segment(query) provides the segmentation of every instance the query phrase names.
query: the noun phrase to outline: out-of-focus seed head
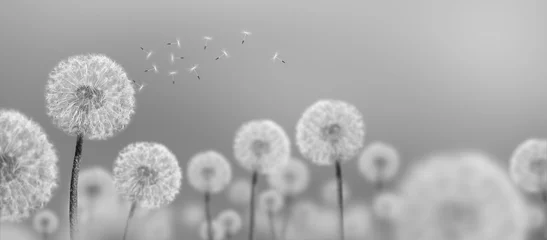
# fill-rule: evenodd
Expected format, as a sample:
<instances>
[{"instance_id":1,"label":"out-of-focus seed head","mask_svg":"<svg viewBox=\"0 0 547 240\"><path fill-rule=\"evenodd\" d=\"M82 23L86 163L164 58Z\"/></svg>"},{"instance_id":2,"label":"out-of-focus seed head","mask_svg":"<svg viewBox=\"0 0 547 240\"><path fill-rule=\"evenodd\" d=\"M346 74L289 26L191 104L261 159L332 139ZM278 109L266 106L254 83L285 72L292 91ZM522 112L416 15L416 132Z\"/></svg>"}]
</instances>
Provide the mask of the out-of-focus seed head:
<instances>
[{"instance_id":1,"label":"out-of-focus seed head","mask_svg":"<svg viewBox=\"0 0 547 240\"><path fill-rule=\"evenodd\" d=\"M58 228L59 226L59 219L57 215L52 211L48 209L45 209L40 211L34 216L33 223L33 229L39 233L44 233L51 234L55 232Z\"/></svg>"},{"instance_id":2,"label":"out-of-focus seed head","mask_svg":"<svg viewBox=\"0 0 547 240\"><path fill-rule=\"evenodd\" d=\"M258 205L260 210L267 212L277 213L278 212L283 208L284 204L284 198L279 191L278 191L274 189L264 190L259 196L258 195L259 199Z\"/></svg>"},{"instance_id":3,"label":"out-of-focus seed head","mask_svg":"<svg viewBox=\"0 0 547 240\"><path fill-rule=\"evenodd\" d=\"M294 157L286 163L285 167L282 167L268 175L268 182L271 187L274 188L284 195L296 195L305 191L309 185L310 179L310 174L308 166L302 161Z\"/></svg>"},{"instance_id":4,"label":"out-of-focus seed head","mask_svg":"<svg viewBox=\"0 0 547 240\"><path fill-rule=\"evenodd\" d=\"M229 187L227 194L228 199L234 204L241 205L245 205L249 203L250 195L250 190L251 184L249 180L241 178L234 181Z\"/></svg>"},{"instance_id":5,"label":"out-of-focus seed head","mask_svg":"<svg viewBox=\"0 0 547 240\"><path fill-rule=\"evenodd\" d=\"M187 174L190 185L197 190L201 192L208 192L214 194L224 190L225 188L230 182L232 178L232 169L230 164L226 158L221 154L215 151L204 151L206 152L201 152L193 156L190 160L187 167Z\"/></svg>"},{"instance_id":6,"label":"out-of-focus seed head","mask_svg":"<svg viewBox=\"0 0 547 240\"><path fill-rule=\"evenodd\" d=\"M193 202L186 202L182 210L182 220L185 225L191 228L197 227L205 218L203 203Z\"/></svg>"},{"instance_id":7,"label":"out-of-focus seed head","mask_svg":"<svg viewBox=\"0 0 547 240\"><path fill-rule=\"evenodd\" d=\"M533 138L525 141L518 146L513 153L510 162L510 175L513 181L522 189L528 192L535 193L542 191L547 191L547 139L541 139Z\"/></svg>"},{"instance_id":8,"label":"out-of-focus seed head","mask_svg":"<svg viewBox=\"0 0 547 240\"><path fill-rule=\"evenodd\" d=\"M55 149L48 139L45 133L39 125L20 112L13 110L0 110L0 221L7 221L18 222L28 217L35 210L41 208L51 199L53 190L57 187L58 169L56 164L58 160Z\"/></svg>"},{"instance_id":9,"label":"out-of-focus seed head","mask_svg":"<svg viewBox=\"0 0 547 240\"><path fill-rule=\"evenodd\" d=\"M112 176L110 172L103 168L98 166L96 167L89 168L81 171L79 176L78 193L79 203L84 207L88 207L89 203L99 202L103 200L110 200L115 198L118 196L115 190L114 185L114 181Z\"/></svg>"},{"instance_id":10,"label":"out-of-focus seed head","mask_svg":"<svg viewBox=\"0 0 547 240\"><path fill-rule=\"evenodd\" d=\"M50 73L45 93L47 113L53 120L54 124L69 135L76 135L82 133L89 139L100 140L108 138L125 128L134 112L135 104L135 90L124 69L115 62L106 56L98 54L75 55L60 62Z\"/></svg>"},{"instance_id":11,"label":"out-of-focus seed head","mask_svg":"<svg viewBox=\"0 0 547 240\"><path fill-rule=\"evenodd\" d=\"M397 240L436 240L440 239L463 240L518 240L525 239L527 232L527 214L526 207L521 195L510 181L506 173L489 157L481 153L467 152L443 154L434 155L417 165L402 182L400 189L401 202L398 216L394 222Z\"/></svg>"},{"instance_id":12,"label":"out-of-focus seed head","mask_svg":"<svg viewBox=\"0 0 547 240\"><path fill-rule=\"evenodd\" d=\"M367 205L361 204L356 204L345 209L344 220L344 231L348 239L366 239L372 237L372 221L370 211Z\"/></svg>"},{"instance_id":13,"label":"out-of-focus seed head","mask_svg":"<svg viewBox=\"0 0 547 240\"><path fill-rule=\"evenodd\" d=\"M398 215L398 211L401 200L399 196L393 193L385 192L375 196L373 203L373 211L379 218L384 219L390 220L395 219Z\"/></svg>"},{"instance_id":14,"label":"out-of-focus seed head","mask_svg":"<svg viewBox=\"0 0 547 240\"><path fill-rule=\"evenodd\" d=\"M212 233L212 239L215 240L221 240L224 238L226 229L217 221L213 221L211 222L211 226L205 221L203 222L202 222L199 228L199 235L202 240L208 240L208 227L211 227Z\"/></svg>"},{"instance_id":15,"label":"out-of-focus seed head","mask_svg":"<svg viewBox=\"0 0 547 240\"><path fill-rule=\"evenodd\" d=\"M271 172L284 165L289 159L291 154L290 149L290 141L286 133L281 126L270 120L255 120L243 124L237 132L234 141L234 152L235 158L244 169L251 171L256 171L263 174Z\"/></svg>"},{"instance_id":16,"label":"out-of-focus seed head","mask_svg":"<svg viewBox=\"0 0 547 240\"><path fill-rule=\"evenodd\" d=\"M365 133L365 125L361 114L356 107L345 102L336 100L320 100L306 109L296 125L296 143L302 154L314 163L320 165L330 165L337 161L345 162L351 159L357 155L363 146Z\"/></svg>"},{"instance_id":17,"label":"out-of-focus seed head","mask_svg":"<svg viewBox=\"0 0 547 240\"><path fill-rule=\"evenodd\" d=\"M165 146L159 143L147 142L138 142L129 145L120 152L114 164L114 181L117 191L127 200L133 202L137 202L142 206L148 208L156 208L172 202L180 190L182 177L182 173L175 155Z\"/></svg>"},{"instance_id":18,"label":"out-of-focus seed head","mask_svg":"<svg viewBox=\"0 0 547 240\"><path fill-rule=\"evenodd\" d=\"M325 183L324 184L321 190L321 196L324 202L329 205L333 205L337 204L338 199L337 196L337 188L337 180L335 179L331 179ZM351 198L352 192L352 191L348 184L344 181L342 183L342 193L343 201L346 202Z\"/></svg>"},{"instance_id":19,"label":"out-of-focus seed head","mask_svg":"<svg viewBox=\"0 0 547 240\"><path fill-rule=\"evenodd\" d=\"M220 213L216 219L216 220L226 230L226 234L230 234L228 235L233 236L236 234L241 230L242 226L242 219L239 213L236 211L232 209L226 209Z\"/></svg>"},{"instance_id":20,"label":"out-of-focus seed head","mask_svg":"<svg viewBox=\"0 0 547 240\"><path fill-rule=\"evenodd\" d=\"M382 181L386 181L392 179L397 173L399 169L400 164L400 160L399 155L396 149L392 146L388 144L381 142L374 142L369 145L363 152L360 157L358 163L358 168L364 178L372 182Z\"/></svg>"}]
</instances>

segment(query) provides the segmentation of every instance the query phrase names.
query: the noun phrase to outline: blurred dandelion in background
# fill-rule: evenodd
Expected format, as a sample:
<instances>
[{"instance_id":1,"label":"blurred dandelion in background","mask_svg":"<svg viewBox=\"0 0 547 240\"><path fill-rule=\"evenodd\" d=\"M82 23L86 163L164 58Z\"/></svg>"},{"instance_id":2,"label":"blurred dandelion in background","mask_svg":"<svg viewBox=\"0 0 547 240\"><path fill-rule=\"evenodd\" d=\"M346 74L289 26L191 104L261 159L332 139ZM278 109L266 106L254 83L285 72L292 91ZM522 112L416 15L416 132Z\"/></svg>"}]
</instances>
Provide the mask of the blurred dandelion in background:
<instances>
[{"instance_id":1,"label":"blurred dandelion in background","mask_svg":"<svg viewBox=\"0 0 547 240\"><path fill-rule=\"evenodd\" d=\"M243 124L237 131L234 142L234 152L235 158L241 167L251 172L250 201L249 240L253 240L254 230L255 198L255 190L258 180L258 174L268 174L284 166L291 156L290 143L289 138L283 128L276 123L270 120L255 120Z\"/></svg>"},{"instance_id":2,"label":"blurred dandelion in background","mask_svg":"<svg viewBox=\"0 0 547 240\"><path fill-rule=\"evenodd\" d=\"M23 114L15 110L0 109L0 221L18 222L29 217L32 212L43 207L51 199L53 190L57 187L58 175L58 170L57 166L58 158L55 150L41 126Z\"/></svg>"},{"instance_id":3,"label":"blurred dandelion in background","mask_svg":"<svg viewBox=\"0 0 547 240\"><path fill-rule=\"evenodd\" d=\"M241 216L238 212L232 209L226 209L221 212L218 215L215 221L219 223L225 230L225 233L222 239L225 240L229 240L238 233L241 229L243 225Z\"/></svg>"},{"instance_id":4,"label":"blurred dandelion in background","mask_svg":"<svg viewBox=\"0 0 547 240\"><path fill-rule=\"evenodd\" d=\"M527 214L525 202L504 171L493 162L492 158L484 154L475 152L452 153L436 154L428 157L421 163L414 166L413 170L403 179L400 189L401 204L399 214L394 223L397 240L431 240L446 239L459 240L520 240L525 238L527 231Z\"/></svg>"},{"instance_id":5,"label":"blurred dandelion in background","mask_svg":"<svg viewBox=\"0 0 547 240\"><path fill-rule=\"evenodd\" d=\"M516 147L510 160L509 172L512 179L521 189L531 193L542 193L544 203L547 204L547 139L528 139Z\"/></svg>"},{"instance_id":6,"label":"blurred dandelion in background","mask_svg":"<svg viewBox=\"0 0 547 240\"><path fill-rule=\"evenodd\" d=\"M104 207L106 205L116 204L118 199L114 186L113 178L110 172L103 168L97 166L82 170L79 177L78 191L79 193L78 197L79 209L85 209L88 218L86 222L93 220L93 215L97 213L97 211L109 209ZM99 208L96 206L102 206Z\"/></svg>"},{"instance_id":7,"label":"blurred dandelion in background","mask_svg":"<svg viewBox=\"0 0 547 240\"><path fill-rule=\"evenodd\" d=\"M114 163L114 181L117 191L127 200L131 202L131 206L129 212L125 229L124 238L125 239L129 223L136 209L137 205L147 208L157 208L171 203L179 192L182 182L182 173L175 155L165 146L161 144L152 142L138 142L133 143L122 149Z\"/></svg>"},{"instance_id":8,"label":"blurred dandelion in background","mask_svg":"<svg viewBox=\"0 0 547 240\"><path fill-rule=\"evenodd\" d=\"M216 194L225 189L225 188L230 182L232 178L232 171L231 166L226 158L221 154L215 151L210 150L208 151L198 153L192 157L188 163L187 170L188 181L191 186L198 191L204 194L204 204L206 221L210 224L212 220L212 216L210 207L211 198L211 194ZM208 240L212 240L212 232L209 232ZM209 228L207 229L210 231L213 229Z\"/></svg>"},{"instance_id":9,"label":"blurred dandelion in background","mask_svg":"<svg viewBox=\"0 0 547 240\"><path fill-rule=\"evenodd\" d=\"M209 238L209 233L212 233L212 239L215 240L222 240L225 235L225 233L226 229L217 221L213 221L209 224L207 221L203 221L205 222L202 222L199 228L199 235L202 240L208 240Z\"/></svg>"},{"instance_id":10,"label":"blurred dandelion in background","mask_svg":"<svg viewBox=\"0 0 547 240\"><path fill-rule=\"evenodd\" d=\"M372 208L375 215L381 219L388 220L393 220L397 217L399 205L401 204L401 199L397 194L389 192L384 192L375 196L373 202Z\"/></svg>"},{"instance_id":11,"label":"blurred dandelion in background","mask_svg":"<svg viewBox=\"0 0 547 240\"><path fill-rule=\"evenodd\" d=\"M186 201L182 209L182 220L183 224L190 228L194 228L198 226L201 222L205 220L205 212L203 204L200 203L196 201Z\"/></svg>"},{"instance_id":12,"label":"blurred dandelion in background","mask_svg":"<svg viewBox=\"0 0 547 240\"><path fill-rule=\"evenodd\" d=\"M317 165L335 165L335 170L337 182L339 213L339 219L340 239L344 240L343 222L344 218L343 216L344 212L341 164L354 158L362 148L364 143L365 129L365 124L362 116L356 107L345 102L337 100L319 100L306 109L297 123L296 128L296 143L302 155Z\"/></svg>"},{"instance_id":13,"label":"blurred dandelion in background","mask_svg":"<svg viewBox=\"0 0 547 240\"><path fill-rule=\"evenodd\" d=\"M77 218L78 183L79 169L84 137L93 140L104 140L123 130L129 123L135 107L135 90L122 67L106 56L99 54L75 55L61 62L50 72L45 94L47 113L52 119L54 124L69 135L77 137L72 172L70 190L70 209L69 213L71 234L71 239L75 239L77 232Z\"/></svg>"},{"instance_id":14,"label":"blurred dandelion in background","mask_svg":"<svg viewBox=\"0 0 547 240\"><path fill-rule=\"evenodd\" d=\"M333 179L335 178L329 180L324 183L321 189L321 197L324 203L328 205L329 206L336 205L338 201L337 195L338 187L337 185L338 183L337 179ZM342 199L343 203L347 203L350 198L351 200L352 192L352 191L348 184L344 181L342 181L342 185L343 193Z\"/></svg>"},{"instance_id":15,"label":"blurred dandelion in background","mask_svg":"<svg viewBox=\"0 0 547 240\"><path fill-rule=\"evenodd\" d=\"M400 158L396 149L392 146L383 142L375 142L368 145L362 153L358 161L358 168L364 178L369 181L375 183L377 191L382 191L385 183L395 177L400 167Z\"/></svg>"},{"instance_id":16,"label":"blurred dandelion in background","mask_svg":"<svg viewBox=\"0 0 547 240\"><path fill-rule=\"evenodd\" d=\"M271 235L273 240L277 240L278 238L276 231L277 227L279 227L275 225L275 218L277 218L279 213L284 205L284 199L282 195L278 191L274 189L269 189L262 192L259 196L259 201L258 207L259 211L266 213L268 217L269 225L271 231Z\"/></svg>"},{"instance_id":17,"label":"blurred dandelion in background","mask_svg":"<svg viewBox=\"0 0 547 240\"><path fill-rule=\"evenodd\" d=\"M248 180L243 178L239 178L239 179L234 180L230 185L226 193L227 193L227 197L229 201L233 204L244 206L246 206L249 202L250 198L250 194L251 182Z\"/></svg>"},{"instance_id":18,"label":"blurred dandelion in background","mask_svg":"<svg viewBox=\"0 0 547 240\"><path fill-rule=\"evenodd\" d=\"M43 240L47 240L51 234L53 234L58 229L59 225L59 219L57 215L51 210L47 209L43 209L36 214L35 215L33 219L33 227L36 232L42 236Z\"/></svg>"}]
</instances>

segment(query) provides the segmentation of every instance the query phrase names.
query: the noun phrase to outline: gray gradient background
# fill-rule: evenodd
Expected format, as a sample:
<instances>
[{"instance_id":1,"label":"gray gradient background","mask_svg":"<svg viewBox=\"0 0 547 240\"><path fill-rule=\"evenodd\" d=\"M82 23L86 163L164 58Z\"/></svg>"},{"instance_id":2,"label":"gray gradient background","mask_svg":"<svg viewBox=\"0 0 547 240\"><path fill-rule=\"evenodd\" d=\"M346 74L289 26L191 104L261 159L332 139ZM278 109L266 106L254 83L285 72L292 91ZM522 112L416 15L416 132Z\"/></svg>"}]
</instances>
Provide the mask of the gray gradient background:
<instances>
[{"instance_id":1,"label":"gray gradient background","mask_svg":"<svg viewBox=\"0 0 547 240\"><path fill-rule=\"evenodd\" d=\"M7 1L0 7L0 108L17 108L43 125L58 150L60 159L60 186L49 206L64 215L68 194L69 176L74 151L75 137L69 137L53 125L45 112L44 90L48 74L59 61L72 55L86 53L104 53L125 67L130 78L148 83L144 91L137 95L137 109L130 125L120 134L106 141L84 141L82 167L100 165L110 170L118 151L133 141L157 141L165 144L175 153L184 169L188 159L196 152L212 148L233 159L232 144L235 130L245 121L258 118L270 118L281 124L294 139L294 127L303 110L319 98L337 98L353 103L363 112L367 126L366 141L381 140L389 142L398 148L405 161L404 166L434 149L477 148L487 151L506 163L514 147L527 137L547 135L547 1L516 0L412 1L361 1L285 0L267 1L245 0L223 1L214 0L184 1L101 0L85 1ZM357 163L351 162L344 168L358 198L371 200L372 186L364 182L352 168ZM178 36L182 38L183 48L175 51L188 58L172 66L168 62L169 49L163 48L165 42L174 40ZM331 168L313 168L313 184L307 195L317 197L320 183L334 175ZM186 183L173 206L177 210L185 200L199 197ZM200 63L201 82L184 70L194 63ZM158 52L148 62L139 49L140 45ZM272 63L269 58L277 49L288 64ZM172 84L165 71L176 69L180 72L176 86ZM227 48L233 58L213 61L223 47ZM156 75L143 73L155 61L162 72ZM253 32L244 45L240 44L242 28ZM204 34L213 37L206 52L202 50ZM224 199L217 199L214 208L219 210L226 206ZM239 167L234 167L237 176L247 176Z\"/></svg>"}]
</instances>

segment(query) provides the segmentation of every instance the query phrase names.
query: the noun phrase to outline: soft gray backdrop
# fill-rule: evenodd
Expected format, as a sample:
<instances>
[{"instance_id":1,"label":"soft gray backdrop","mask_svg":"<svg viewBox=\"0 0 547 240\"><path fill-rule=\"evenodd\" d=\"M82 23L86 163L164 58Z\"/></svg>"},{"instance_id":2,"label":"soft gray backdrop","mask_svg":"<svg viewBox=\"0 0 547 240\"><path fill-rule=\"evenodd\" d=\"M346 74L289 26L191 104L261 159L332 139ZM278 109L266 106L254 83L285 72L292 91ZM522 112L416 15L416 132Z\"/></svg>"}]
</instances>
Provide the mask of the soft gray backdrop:
<instances>
[{"instance_id":1,"label":"soft gray backdrop","mask_svg":"<svg viewBox=\"0 0 547 240\"><path fill-rule=\"evenodd\" d=\"M268 1L246 0L195 0L145 1L141 0L45 1L7 0L0 9L0 108L16 108L29 115L43 126L58 150L60 159L60 187L49 206L64 215L75 141L56 128L45 113L44 90L48 74L59 61L72 55L86 53L104 53L125 67L130 78L149 84L137 97L137 110L131 124L119 135L106 141L84 141L83 167L98 165L110 169L118 151L133 141L158 141L172 148L184 169L188 159L196 152L213 148L233 159L232 144L234 133L242 122L257 118L271 118L283 126L293 138L296 121L305 108L320 98L337 98L353 103L363 112L367 125L366 141L383 140L396 146L407 163L433 150L461 148L477 148L487 151L506 163L514 147L529 136L547 136L547 2L527 0L399 1L362 1L284 0ZM364 185L349 163L346 169L355 194L370 200L371 185ZM315 198L320 183L333 175L331 169L314 168L314 184L308 193ZM185 199L199 197L186 185L174 205L179 207ZM200 63L201 82L184 70L195 63ZM164 43L182 38L183 49L166 49ZM171 66L167 55L172 51L187 58ZM157 52L148 62L139 49L141 45ZM277 49L288 64L274 63L269 59ZM214 61L221 48L227 48L232 58ZM157 63L161 73L155 75L142 72L153 63ZM166 70L178 70L177 84L172 85ZM253 32L244 45L240 45L242 28ZM202 47L204 34L213 37L206 52ZM219 211L224 202L219 200L214 207ZM239 176L246 174L240 169L235 168Z\"/></svg>"}]
</instances>

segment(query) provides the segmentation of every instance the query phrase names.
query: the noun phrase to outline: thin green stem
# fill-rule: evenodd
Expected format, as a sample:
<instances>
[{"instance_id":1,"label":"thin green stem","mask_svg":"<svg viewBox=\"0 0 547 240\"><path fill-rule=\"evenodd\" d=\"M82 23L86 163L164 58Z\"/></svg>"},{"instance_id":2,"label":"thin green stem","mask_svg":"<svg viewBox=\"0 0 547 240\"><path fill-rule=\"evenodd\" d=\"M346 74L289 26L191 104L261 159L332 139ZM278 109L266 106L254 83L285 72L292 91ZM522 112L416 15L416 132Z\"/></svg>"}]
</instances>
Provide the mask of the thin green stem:
<instances>
[{"instance_id":1,"label":"thin green stem","mask_svg":"<svg viewBox=\"0 0 547 240\"><path fill-rule=\"evenodd\" d=\"M254 236L255 208L255 193L256 187L258 180L258 173L257 171L253 171L251 178L251 184L250 189L251 187L250 206L250 219L249 226L248 240L254 240Z\"/></svg>"},{"instance_id":2,"label":"thin green stem","mask_svg":"<svg viewBox=\"0 0 547 240\"><path fill-rule=\"evenodd\" d=\"M206 191L204 194L205 213L206 216L207 232L208 237L207 235L208 240L212 240L213 239L212 220L212 216L210 208L210 192Z\"/></svg>"},{"instance_id":3,"label":"thin green stem","mask_svg":"<svg viewBox=\"0 0 547 240\"><path fill-rule=\"evenodd\" d=\"M77 136L75 151L72 170L71 175L70 192L69 197L69 214L70 236L71 240L75 240L78 233L78 211L77 213L78 205L78 181L81 157L83 145L83 133L79 133Z\"/></svg>"},{"instance_id":4,"label":"thin green stem","mask_svg":"<svg viewBox=\"0 0 547 240\"><path fill-rule=\"evenodd\" d=\"M130 224L130 220L133 218L135 210L136 210L137 204L135 201L133 202L132 203L129 212L128 217L126 221L126 223L123 236L123 240L125 240L127 236L128 230Z\"/></svg>"},{"instance_id":5,"label":"thin green stem","mask_svg":"<svg viewBox=\"0 0 547 240\"><path fill-rule=\"evenodd\" d=\"M339 219L339 234L340 240L344 240L345 239L344 232L344 205L343 200L344 202L343 195L343 180L342 175L341 164L339 160L335 161L335 168L337 184L338 201Z\"/></svg>"}]
</instances>

